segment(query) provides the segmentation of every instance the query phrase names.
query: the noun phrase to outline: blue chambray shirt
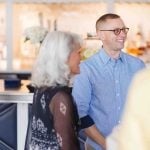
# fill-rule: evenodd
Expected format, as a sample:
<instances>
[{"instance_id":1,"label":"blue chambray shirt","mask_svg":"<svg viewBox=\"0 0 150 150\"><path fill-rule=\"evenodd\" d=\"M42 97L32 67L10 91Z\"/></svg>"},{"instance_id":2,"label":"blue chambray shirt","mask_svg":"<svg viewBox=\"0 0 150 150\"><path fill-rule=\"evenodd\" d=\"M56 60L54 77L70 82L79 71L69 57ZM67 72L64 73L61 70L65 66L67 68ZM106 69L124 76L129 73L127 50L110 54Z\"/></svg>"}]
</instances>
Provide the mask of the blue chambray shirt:
<instances>
[{"instance_id":1,"label":"blue chambray shirt","mask_svg":"<svg viewBox=\"0 0 150 150\"><path fill-rule=\"evenodd\" d=\"M80 68L80 74L75 77L72 94L77 105L78 112L80 118L84 117L88 115L92 118L96 125L99 130L105 137L110 134L114 126L121 122L120 121L121 115L123 110L128 89L130 83L132 78L136 72L145 67L145 64L139 59L123 52L120 53L119 59L115 60L109 57L106 53L103 48L100 51L88 59L81 63ZM102 150L101 146L98 145L90 139L88 137L87 142L97 150Z\"/></svg>"}]
</instances>

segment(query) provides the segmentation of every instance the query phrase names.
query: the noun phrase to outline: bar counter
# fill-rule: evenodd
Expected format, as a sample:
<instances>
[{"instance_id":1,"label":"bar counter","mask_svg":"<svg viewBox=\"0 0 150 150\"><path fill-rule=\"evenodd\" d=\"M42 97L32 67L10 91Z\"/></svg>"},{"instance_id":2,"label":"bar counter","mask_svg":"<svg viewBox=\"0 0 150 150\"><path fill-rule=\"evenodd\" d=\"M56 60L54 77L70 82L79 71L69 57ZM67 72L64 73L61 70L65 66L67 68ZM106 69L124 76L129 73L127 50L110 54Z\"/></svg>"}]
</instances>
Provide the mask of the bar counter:
<instances>
[{"instance_id":1,"label":"bar counter","mask_svg":"<svg viewBox=\"0 0 150 150\"><path fill-rule=\"evenodd\" d=\"M22 86L18 89L5 89L4 86L4 80L0 80L0 102L1 106L3 104L13 103L17 105L17 124L16 122L17 128L17 150L23 150L24 148L26 134L28 121L29 112L28 108L28 104L31 104L32 102L33 97L33 93L29 93L28 88L27 90L26 85L31 81L21 81ZM4 113L2 112L0 112L0 114L2 114ZM1 115L0 115L0 117L4 117ZM8 134L10 133L5 133ZM15 136L14 138L16 138ZM8 149L10 149L9 147Z\"/></svg>"}]
</instances>

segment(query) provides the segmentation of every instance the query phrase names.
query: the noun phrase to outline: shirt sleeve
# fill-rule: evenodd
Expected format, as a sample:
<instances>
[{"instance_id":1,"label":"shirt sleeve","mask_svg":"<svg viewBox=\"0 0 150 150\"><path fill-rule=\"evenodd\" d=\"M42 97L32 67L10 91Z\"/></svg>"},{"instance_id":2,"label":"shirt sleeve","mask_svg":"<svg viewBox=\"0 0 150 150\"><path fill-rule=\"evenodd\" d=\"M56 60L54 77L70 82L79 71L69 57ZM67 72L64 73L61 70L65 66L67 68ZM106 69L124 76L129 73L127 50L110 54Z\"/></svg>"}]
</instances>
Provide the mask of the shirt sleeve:
<instances>
[{"instance_id":1,"label":"shirt sleeve","mask_svg":"<svg viewBox=\"0 0 150 150\"><path fill-rule=\"evenodd\" d=\"M74 81L72 94L75 102L76 103L79 116L80 120L81 118L81 123L83 123L83 126L88 126L86 125L85 124L85 120L93 124L93 121L89 115L89 110L91 101L92 89L92 85L90 79L90 72L88 68L87 68L85 64L81 64L80 69L80 74L76 76Z\"/></svg>"},{"instance_id":2,"label":"shirt sleeve","mask_svg":"<svg viewBox=\"0 0 150 150\"><path fill-rule=\"evenodd\" d=\"M93 120L88 114L87 116L85 116L80 119L81 123L81 129L87 128L93 125L94 125L94 121Z\"/></svg>"}]
</instances>

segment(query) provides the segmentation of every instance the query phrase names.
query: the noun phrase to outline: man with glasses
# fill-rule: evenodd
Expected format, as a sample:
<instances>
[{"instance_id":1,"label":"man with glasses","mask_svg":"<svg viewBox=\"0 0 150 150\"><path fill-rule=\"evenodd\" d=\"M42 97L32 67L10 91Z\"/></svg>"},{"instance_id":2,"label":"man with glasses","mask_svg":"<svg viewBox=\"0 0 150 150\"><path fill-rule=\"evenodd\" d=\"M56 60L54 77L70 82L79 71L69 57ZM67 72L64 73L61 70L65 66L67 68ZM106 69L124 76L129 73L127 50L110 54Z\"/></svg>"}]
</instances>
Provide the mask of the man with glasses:
<instances>
[{"instance_id":1,"label":"man with glasses","mask_svg":"<svg viewBox=\"0 0 150 150\"><path fill-rule=\"evenodd\" d=\"M124 45L129 29L124 23L120 16L116 14L105 14L99 18L96 22L96 30L98 38L102 41L103 45L99 52L94 55L88 59L81 63L80 69L80 74L76 76L73 88L73 96L77 105L77 107L83 130L87 136L87 142L86 140L87 149L102 150L106 148L105 139L112 131L115 126L120 123L121 115L124 107L127 91L132 78L136 72L145 67L144 63L139 59L135 57L129 55L123 52Z\"/></svg>"}]
</instances>

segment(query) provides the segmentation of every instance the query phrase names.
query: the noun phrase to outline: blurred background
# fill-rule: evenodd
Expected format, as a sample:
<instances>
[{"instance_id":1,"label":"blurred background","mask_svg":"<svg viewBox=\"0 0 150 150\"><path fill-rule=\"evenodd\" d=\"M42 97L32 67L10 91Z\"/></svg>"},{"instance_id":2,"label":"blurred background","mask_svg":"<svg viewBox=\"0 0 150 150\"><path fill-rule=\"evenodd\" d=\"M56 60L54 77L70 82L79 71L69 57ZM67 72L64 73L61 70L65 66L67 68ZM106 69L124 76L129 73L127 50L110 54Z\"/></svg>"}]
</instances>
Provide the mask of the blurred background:
<instances>
[{"instance_id":1,"label":"blurred background","mask_svg":"<svg viewBox=\"0 0 150 150\"><path fill-rule=\"evenodd\" d=\"M30 40L26 41L26 37L25 32L27 28L39 26L44 28L49 31L57 30L70 31L75 32L81 35L85 40L86 46L84 55L83 60L90 56L97 51L97 49L101 46L101 42L95 37L95 23L98 18L105 13L111 12L119 14L124 20L126 26L130 28L128 35L128 39L125 45L125 51L140 58L144 60L148 67L149 66L150 60L150 0L0 0L0 71L3 72L17 71L22 72L30 72L37 54L40 43L32 43Z\"/></svg>"}]
</instances>

